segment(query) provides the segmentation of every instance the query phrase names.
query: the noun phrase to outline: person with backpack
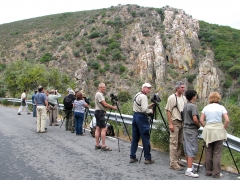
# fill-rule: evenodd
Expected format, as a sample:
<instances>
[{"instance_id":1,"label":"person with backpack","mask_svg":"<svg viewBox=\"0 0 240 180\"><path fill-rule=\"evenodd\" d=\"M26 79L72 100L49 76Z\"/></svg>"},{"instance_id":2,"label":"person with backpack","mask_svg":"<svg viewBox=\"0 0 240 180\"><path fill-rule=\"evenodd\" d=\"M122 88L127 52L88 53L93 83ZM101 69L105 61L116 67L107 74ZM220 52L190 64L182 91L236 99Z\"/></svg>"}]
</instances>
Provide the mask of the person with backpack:
<instances>
[{"instance_id":1,"label":"person with backpack","mask_svg":"<svg viewBox=\"0 0 240 180\"><path fill-rule=\"evenodd\" d=\"M179 81L175 83L175 88L176 92L172 94L168 97L167 103L165 108L167 116L169 126L170 134L169 155L170 153L170 169L176 170L178 171L182 171L185 166L180 160L182 152L183 136L183 119L181 115L185 104L187 103L186 97L183 94L185 90L185 86L183 82Z\"/></svg>"},{"instance_id":2,"label":"person with backpack","mask_svg":"<svg viewBox=\"0 0 240 180\"><path fill-rule=\"evenodd\" d=\"M65 97L63 101L65 114L66 118L65 129L67 131L72 131L70 132L74 133L74 123L73 110L72 112L73 107L73 103L76 98L74 94L75 94L73 90L70 89L68 92L69 94Z\"/></svg>"}]
</instances>

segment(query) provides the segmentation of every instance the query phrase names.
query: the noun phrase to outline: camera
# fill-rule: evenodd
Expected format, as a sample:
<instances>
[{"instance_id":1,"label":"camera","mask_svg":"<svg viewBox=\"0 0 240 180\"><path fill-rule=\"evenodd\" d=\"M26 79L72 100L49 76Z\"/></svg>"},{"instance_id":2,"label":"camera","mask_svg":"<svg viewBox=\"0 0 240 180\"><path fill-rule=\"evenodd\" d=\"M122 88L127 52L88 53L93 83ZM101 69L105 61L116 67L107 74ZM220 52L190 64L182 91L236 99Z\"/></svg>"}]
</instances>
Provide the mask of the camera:
<instances>
[{"instance_id":1,"label":"camera","mask_svg":"<svg viewBox=\"0 0 240 180\"><path fill-rule=\"evenodd\" d=\"M118 101L118 97L112 93L110 93L111 101Z\"/></svg>"},{"instance_id":2,"label":"camera","mask_svg":"<svg viewBox=\"0 0 240 180\"><path fill-rule=\"evenodd\" d=\"M160 97L156 94L153 94L152 99L151 97L151 102L156 103L162 102L161 101Z\"/></svg>"},{"instance_id":3,"label":"camera","mask_svg":"<svg viewBox=\"0 0 240 180\"><path fill-rule=\"evenodd\" d=\"M90 98L88 97L83 97L85 101L89 106L90 103Z\"/></svg>"}]
</instances>

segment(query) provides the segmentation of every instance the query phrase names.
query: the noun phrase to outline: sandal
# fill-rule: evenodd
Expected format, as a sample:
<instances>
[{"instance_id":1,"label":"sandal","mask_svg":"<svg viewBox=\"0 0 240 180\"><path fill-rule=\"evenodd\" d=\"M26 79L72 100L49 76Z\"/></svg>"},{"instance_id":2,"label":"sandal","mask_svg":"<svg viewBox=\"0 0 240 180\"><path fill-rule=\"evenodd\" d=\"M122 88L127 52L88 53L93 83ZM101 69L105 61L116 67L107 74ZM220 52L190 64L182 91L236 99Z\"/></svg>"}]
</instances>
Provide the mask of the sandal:
<instances>
[{"instance_id":1,"label":"sandal","mask_svg":"<svg viewBox=\"0 0 240 180\"><path fill-rule=\"evenodd\" d=\"M107 146L105 146L100 148L102 149L100 150L105 151L112 151L112 149Z\"/></svg>"},{"instance_id":2,"label":"sandal","mask_svg":"<svg viewBox=\"0 0 240 180\"><path fill-rule=\"evenodd\" d=\"M97 146L95 144L95 150L101 149L103 147L101 145Z\"/></svg>"}]
</instances>

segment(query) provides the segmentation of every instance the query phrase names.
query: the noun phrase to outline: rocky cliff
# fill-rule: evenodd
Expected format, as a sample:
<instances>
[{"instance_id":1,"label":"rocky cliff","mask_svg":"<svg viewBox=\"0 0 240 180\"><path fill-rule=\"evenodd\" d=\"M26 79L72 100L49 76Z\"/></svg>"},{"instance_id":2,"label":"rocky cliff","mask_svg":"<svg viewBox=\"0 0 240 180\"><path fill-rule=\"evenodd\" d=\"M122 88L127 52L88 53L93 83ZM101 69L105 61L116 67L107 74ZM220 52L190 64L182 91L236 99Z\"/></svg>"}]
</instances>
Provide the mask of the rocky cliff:
<instances>
[{"instance_id":1,"label":"rocky cliff","mask_svg":"<svg viewBox=\"0 0 240 180\"><path fill-rule=\"evenodd\" d=\"M199 26L198 20L194 19L182 10L172 8L168 6L158 9L130 5L124 6L120 5L118 6L96 11L82 12L82 14L65 14L65 19L61 21L62 25L52 26L54 18L48 18L48 23L42 25L40 32L39 28L31 29L30 26L35 23L34 19L29 22L26 26L30 29L24 35L20 34L14 37L15 41L11 48L11 51L1 44L5 51L1 54L7 62L23 58L28 59L32 58L37 63L44 52L49 51L53 54L53 58L47 65L53 67L58 67L60 71L66 72L76 80L78 87L84 89L87 94L94 94L97 84L101 81L106 82L111 89L110 90L115 93L121 90L127 90L132 94L139 90L142 82L149 82L153 84L155 92L164 92L169 94L174 92L174 82L181 80L185 82L187 87L196 89L200 98L205 99L209 93L215 90L221 91L222 84L224 77L219 70L214 64L214 55L210 50L206 52L202 49L198 38ZM187 79L191 74L196 78L190 82ZM31 46L25 47L30 42ZM21 39L23 36L28 38ZM96 68L96 64L100 66Z\"/></svg>"}]
</instances>

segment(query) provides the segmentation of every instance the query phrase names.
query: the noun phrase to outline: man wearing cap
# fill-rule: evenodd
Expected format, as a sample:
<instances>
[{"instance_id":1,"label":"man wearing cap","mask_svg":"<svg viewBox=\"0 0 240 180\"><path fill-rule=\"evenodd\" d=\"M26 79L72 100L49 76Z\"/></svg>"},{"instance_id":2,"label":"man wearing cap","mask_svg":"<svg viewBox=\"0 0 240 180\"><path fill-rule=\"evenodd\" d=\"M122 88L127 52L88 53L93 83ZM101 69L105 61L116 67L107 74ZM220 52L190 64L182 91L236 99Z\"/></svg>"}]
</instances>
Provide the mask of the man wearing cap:
<instances>
[{"instance_id":1,"label":"man wearing cap","mask_svg":"<svg viewBox=\"0 0 240 180\"><path fill-rule=\"evenodd\" d=\"M46 124L47 112L48 105L47 98L44 92L44 90L42 86L39 86L38 88L38 92L35 97L35 103L37 107L37 132L40 133L45 133L46 131L46 127L45 129Z\"/></svg>"},{"instance_id":2,"label":"man wearing cap","mask_svg":"<svg viewBox=\"0 0 240 180\"><path fill-rule=\"evenodd\" d=\"M148 119L148 114L152 114L153 113L152 109L148 109L153 106L154 103L148 105L148 101L147 94L149 94L151 90L151 85L148 83L143 83L141 92L137 93L134 98L133 106L134 116L133 114L132 129L132 139L131 146L130 159L130 163L134 163L138 161L136 157L136 152L138 147L138 143L141 136L142 141L144 154L145 160L144 164L150 164L154 163L154 160L152 160L150 152L150 125Z\"/></svg>"},{"instance_id":3,"label":"man wearing cap","mask_svg":"<svg viewBox=\"0 0 240 180\"><path fill-rule=\"evenodd\" d=\"M49 126L52 126L52 124L56 126L58 126L57 120L58 112L58 98L62 97L60 96L62 95L58 93L57 90L52 89L49 93L50 93L48 97L49 107L50 112L49 121Z\"/></svg>"},{"instance_id":4,"label":"man wearing cap","mask_svg":"<svg viewBox=\"0 0 240 180\"><path fill-rule=\"evenodd\" d=\"M185 86L183 82L179 81L175 83L175 88L176 92L168 97L167 103L165 108L168 120L169 127L170 133L170 146L169 144L170 152L170 169L178 170L179 171L183 170L184 164L180 162L181 154L182 154L183 134L183 120L181 116L181 112L183 111L184 106L187 102L186 98L183 94L185 89Z\"/></svg>"}]
</instances>

